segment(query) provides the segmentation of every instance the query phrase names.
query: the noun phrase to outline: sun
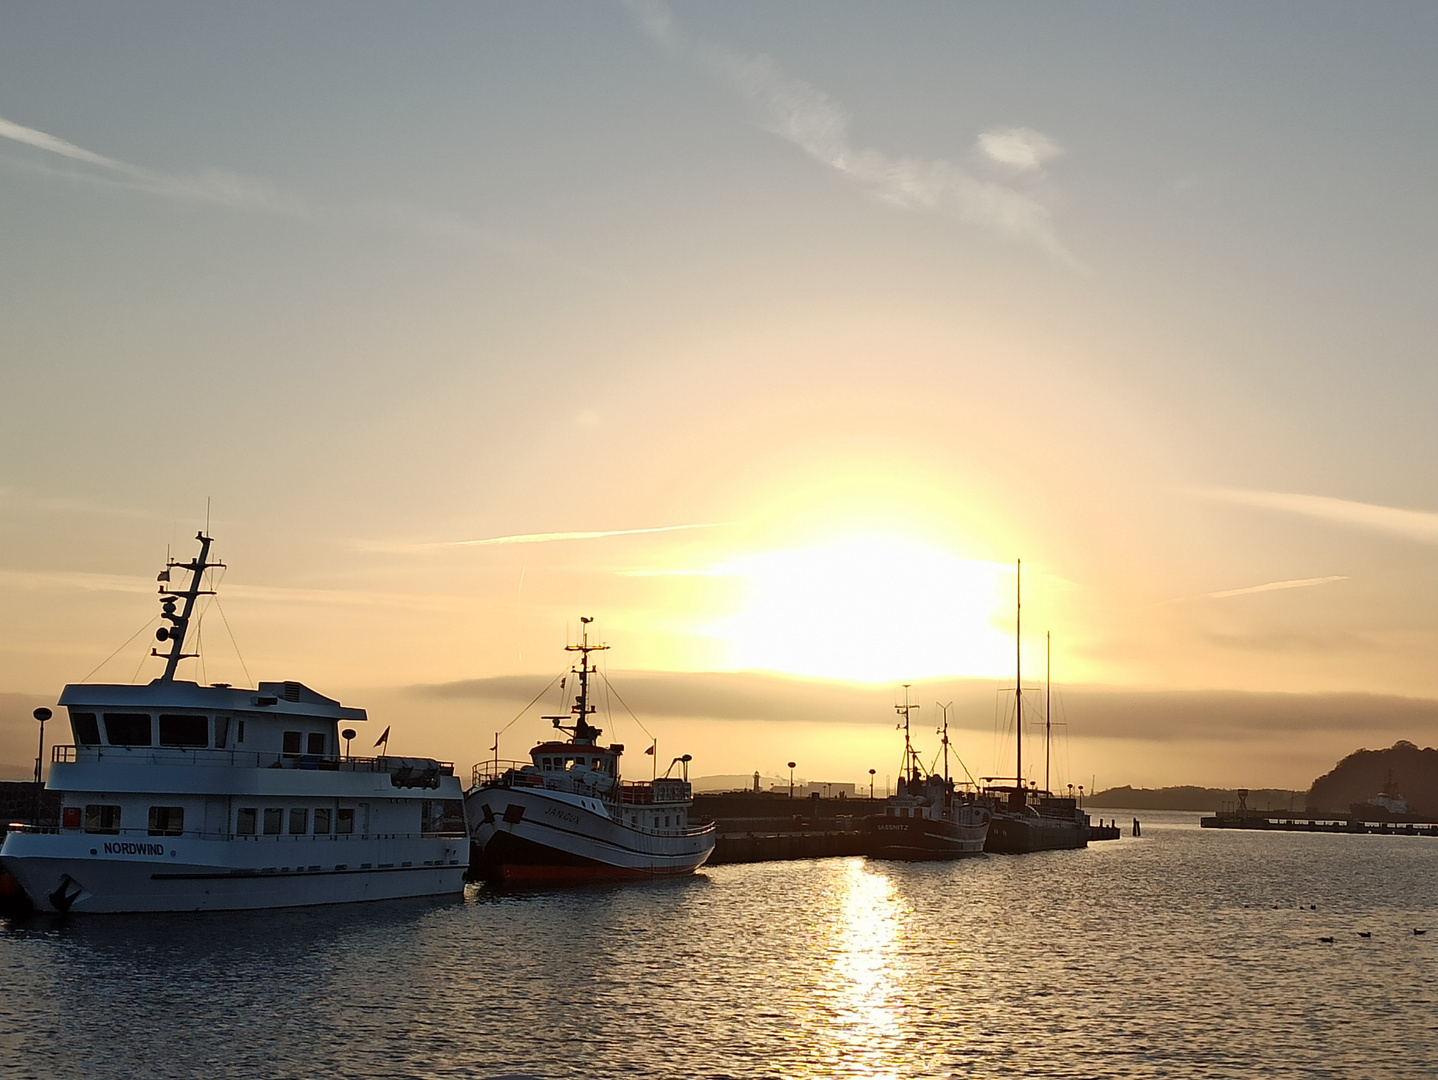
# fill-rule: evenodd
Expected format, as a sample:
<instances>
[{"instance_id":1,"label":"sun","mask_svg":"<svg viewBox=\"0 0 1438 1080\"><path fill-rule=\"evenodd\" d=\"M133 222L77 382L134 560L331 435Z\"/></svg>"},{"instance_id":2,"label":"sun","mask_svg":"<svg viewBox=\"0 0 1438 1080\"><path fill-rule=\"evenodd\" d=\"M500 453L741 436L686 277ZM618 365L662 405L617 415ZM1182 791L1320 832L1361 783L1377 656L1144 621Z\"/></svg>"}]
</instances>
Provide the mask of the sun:
<instances>
[{"instance_id":1,"label":"sun","mask_svg":"<svg viewBox=\"0 0 1438 1080\"><path fill-rule=\"evenodd\" d=\"M932 546L900 536L868 533L849 535L806 547L742 555L726 564L725 571L740 580L741 610L711 626L710 632L728 644L730 668L869 682L940 676L995 676L1012 664L1011 604L1005 600L1013 569L988 562L962 558Z\"/></svg>"}]
</instances>

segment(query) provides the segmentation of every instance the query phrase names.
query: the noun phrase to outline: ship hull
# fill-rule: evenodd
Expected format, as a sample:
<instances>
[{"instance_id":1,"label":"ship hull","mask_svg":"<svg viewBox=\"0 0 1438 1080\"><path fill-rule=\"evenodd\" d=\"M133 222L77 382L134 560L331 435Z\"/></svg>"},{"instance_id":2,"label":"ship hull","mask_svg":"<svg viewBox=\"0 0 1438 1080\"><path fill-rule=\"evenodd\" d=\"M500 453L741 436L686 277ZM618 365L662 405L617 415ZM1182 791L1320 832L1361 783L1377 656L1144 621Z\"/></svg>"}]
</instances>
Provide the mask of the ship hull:
<instances>
[{"instance_id":1,"label":"ship hull","mask_svg":"<svg viewBox=\"0 0 1438 1080\"><path fill-rule=\"evenodd\" d=\"M37 911L73 914L241 910L321 905L461 893L465 871L462 838L397 841L371 840L296 842L171 840L109 840L100 837L49 832L10 832L0 852L0 860Z\"/></svg>"},{"instance_id":2,"label":"ship hull","mask_svg":"<svg viewBox=\"0 0 1438 1080\"><path fill-rule=\"evenodd\" d=\"M1074 820L995 813L985 845L986 852L1000 854L1023 854L1048 850L1071 850L1087 847L1088 827Z\"/></svg>"},{"instance_id":3,"label":"ship hull","mask_svg":"<svg viewBox=\"0 0 1438 1080\"><path fill-rule=\"evenodd\" d=\"M985 813L982 822L958 823L941 819L905 818L874 816L866 821L865 830L868 835L870 854L875 858L905 860L945 860L979 855L984 852L989 823Z\"/></svg>"},{"instance_id":4,"label":"ship hull","mask_svg":"<svg viewBox=\"0 0 1438 1080\"><path fill-rule=\"evenodd\" d=\"M666 830L648 830L627 826L611 819L596 800L580 800L540 788L513 788L498 786L476 788L466 797L465 807L478 875L492 882L520 885L558 884L684 876L693 873L711 856L716 839L713 827Z\"/></svg>"}]
</instances>

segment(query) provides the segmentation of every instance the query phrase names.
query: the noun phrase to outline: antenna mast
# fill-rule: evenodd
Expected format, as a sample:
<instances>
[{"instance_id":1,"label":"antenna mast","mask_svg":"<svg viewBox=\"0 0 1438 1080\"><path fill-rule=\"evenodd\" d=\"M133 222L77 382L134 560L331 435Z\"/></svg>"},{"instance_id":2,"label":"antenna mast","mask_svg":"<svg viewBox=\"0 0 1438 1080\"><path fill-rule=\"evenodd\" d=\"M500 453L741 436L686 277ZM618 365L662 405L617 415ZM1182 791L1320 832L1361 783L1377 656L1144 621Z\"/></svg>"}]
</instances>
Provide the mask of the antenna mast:
<instances>
[{"instance_id":1,"label":"antenna mast","mask_svg":"<svg viewBox=\"0 0 1438 1080\"><path fill-rule=\"evenodd\" d=\"M579 675L580 687L574 704L571 708L571 715L575 717L574 727L570 728L563 727L562 721L570 717L548 716L543 718L552 721L554 728L571 733L576 742L594 743L601 734L600 730L589 724L588 717L596 711L596 707L589 704L588 676L598 670L587 661L590 652L607 650L609 646L602 644L589 644L587 635L588 625L593 622L593 617L581 617L581 643L565 646L566 651L581 653L581 658L577 667L572 667L571 672Z\"/></svg>"},{"instance_id":2,"label":"antenna mast","mask_svg":"<svg viewBox=\"0 0 1438 1080\"><path fill-rule=\"evenodd\" d=\"M171 641L170 652L162 654L152 647L151 656L163 656L166 660L166 667L160 681L173 681L179 660L199 656L183 653L183 644L198 595L214 595L213 590L200 589L202 573L211 568L224 567L223 562L208 563L207 558L212 539L203 532L197 532L196 538L201 544L200 557L189 563L179 563L168 557L165 568L156 579L162 583L158 593L162 599L162 618L171 623L156 630L156 639L162 642ZM171 569L188 570L192 575L188 588L181 590L169 587ZM183 610L176 613L177 600L183 600Z\"/></svg>"},{"instance_id":3,"label":"antenna mast","mask_svg":"<svg viewBox=\"0 0 1438 1080\"><path fill-rule=\"evenodd\" d=\"M911 782L918 782L920 778L919 774L920 770L917 764L917 756L913 750L910 737L910 711L921 707L917 704L908 702L908 690L911 684L902 684L905 691L904 704L895 706L896 712L902 714L904 718L905 746L904 762L902 771L909 775Z\"/></svg>"}]
</instances>

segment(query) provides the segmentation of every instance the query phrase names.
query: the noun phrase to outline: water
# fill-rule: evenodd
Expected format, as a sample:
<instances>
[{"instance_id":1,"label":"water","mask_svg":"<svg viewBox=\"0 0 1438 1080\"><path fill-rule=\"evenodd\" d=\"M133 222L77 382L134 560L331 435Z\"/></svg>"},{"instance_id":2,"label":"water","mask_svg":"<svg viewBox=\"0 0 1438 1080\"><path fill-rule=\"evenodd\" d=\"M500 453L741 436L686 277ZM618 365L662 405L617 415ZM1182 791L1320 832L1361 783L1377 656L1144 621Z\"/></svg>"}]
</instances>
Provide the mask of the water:
<instances>
[{"instance_id":1,"label":"water","mask_svg":"<svg viewBox=\"0 0 1438 1080\"><path fill-rule=\"evenodd\" d=\"M0 922L0 1077L738 1077L819 1075L849 1077L1433 1077L1438 1063L1438 838L1199 831L1192 815L1146 814L1144 837L1097 844L1088 850L924 865L841 859L712 868L694 880L511 897L472 890L463 901L390 903L273 913Z\"/></svg>"}]
</instances>

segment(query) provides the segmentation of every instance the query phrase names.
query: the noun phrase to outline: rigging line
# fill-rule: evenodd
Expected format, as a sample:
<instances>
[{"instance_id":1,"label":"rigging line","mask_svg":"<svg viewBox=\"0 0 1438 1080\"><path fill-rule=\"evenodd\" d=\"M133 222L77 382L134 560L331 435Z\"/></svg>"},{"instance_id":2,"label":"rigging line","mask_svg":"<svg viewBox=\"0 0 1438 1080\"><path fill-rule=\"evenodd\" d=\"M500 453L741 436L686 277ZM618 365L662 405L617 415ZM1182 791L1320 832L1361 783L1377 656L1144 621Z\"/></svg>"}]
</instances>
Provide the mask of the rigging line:
<instances>
[{"instance_id":1,"label":"rigging line","mask_svg":"<svg viewBox=\"0 0 1438 1080\"><path fill-rule=\"evenodd\" d=\"M615 688L614 689L608 678L607 673L601 671L600 674L606 685L630 716L653 742L655 738L649 730L627 704Z\"/></svg>"},{"instance_id":2,"label":"rigging line","mask_svg":"<svg viewBox=\"0 0 1438 1080\"><path fill-rule=\"evenodd\" d=\"M551 681L510 721L502 728L501 728L497 734L502 734L525 714L557 682L567 673L563 671L555 675Z\"/></svg>"},{"instance_id":3,"label":"rigging line","mask_svg":"<svg viewBox=\"0 0 1438 1080\"><path fill-rule=\"evenodd\" d=\"M142 655L138 664L129 682L134 684L144 664L145 660L149 658L148 655Z\"/></svg>"},{"instance_id":4,"label":"rigging line","mask_svg":"<svg viewBox=\"0 0 1438 1080\"><path fill-rule=\"evenodd\" d=\"M85 682L100 670L131 643L131 642L159 619L158 615L150 618L116 649L79 682Z\"/></svg>"},{"instance_id":5,"label":"rigging line","mask_svg":"<svg viewBox=\"0 0 1438 1080\"><path fill-rule=\"evenodd\" d=\"M216 596L214 603L221 617L245 675L248 685L254 685L254 681L247 668L230 625L221 605Z\"/></svg>"}]
</instances>

